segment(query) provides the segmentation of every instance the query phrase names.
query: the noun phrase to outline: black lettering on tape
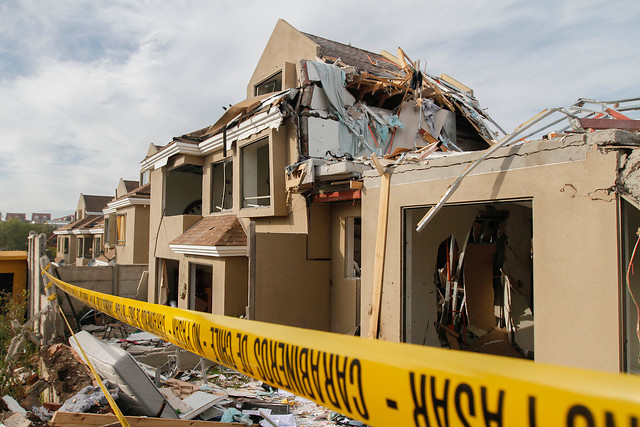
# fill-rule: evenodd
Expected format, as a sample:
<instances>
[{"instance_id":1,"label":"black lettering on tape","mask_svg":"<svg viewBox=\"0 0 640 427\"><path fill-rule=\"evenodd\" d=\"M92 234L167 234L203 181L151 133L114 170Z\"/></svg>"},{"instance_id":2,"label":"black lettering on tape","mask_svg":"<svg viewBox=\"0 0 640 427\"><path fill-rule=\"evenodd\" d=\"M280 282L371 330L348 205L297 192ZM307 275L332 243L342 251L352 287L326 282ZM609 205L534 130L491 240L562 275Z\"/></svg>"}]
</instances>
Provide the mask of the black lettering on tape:
<instances>
[{"instance_id":1,"label":"black lettering on tape","mask_svg":"<svg viewBox=\"0 0 640 427\"><path fill-rule=\"evenodd\" d=\"M285 367L285 344L281 342L277 343L276 353L280 356L277 364L278 368L278 375L281 380L281 387L290 388L290 384L287 378L287 373ZM282 377L279 376L282 374Z\"/></svg>"},{"instance_id":2,"label":"black lettering on tape","mask_svg":"<svg viewBox=\"0 0 640 427\"><path fill-rule=\"evenodd\" d=\"M256 358L257 364L257 373L261 380L265 382L268 382L266 377L266 373L264 367L264 363L262 357L262 351L261 342L260 338L255 338L253 347Z\"/></svg>"},{"instance_id":3,"label":"black lettering on tape","mask_svg":"<svg viewBox=\"0 0 640 427\"><path fill-rule=\"evenodd\" d=\"M416 375L411 371L409 374L410 385L413 403L414 407L413 412L414 425L417 427L423 425L427 427L430 427L426 398L426 375L421 374L419 379L420 383L419 385L420 391L416 390L415 377ZM419 422L423 419L423 423Z\"/></svg>"},{"instance_id":4,"label":"black lettering on tape","mask_svg":"<svg viewBox=\"0 0 640 427\"><path fill-rule=\"evenodd\" d=\"M299 346L292 345L288 345L287 350L285 354L285 376L291 387L297 394L302 392L300 383L299 378L299 370L295 368L297 368L298 361L298 357L300 350Z\"/></svg>"},{"instance_id":5,"label":"black lettering on tape","mask_svg":"<svg viewBox=\"0 0 640 427\"><path fill-rule=\"evenodd\" d=\"M312 399L315 399L315 394L312 387L311 383L309 363L309 348L304 348L300 350L299 365L299 370L301 374L301 389L304 389L304 394L308 396Z\"/></svg>"},{"instance_id":6,"label":"black lettering on tape","mask_svg":"<svg viewBox=\"0 0 640 427\"><path fill-rule=\"evenodd\" d=\"M529 427L536 427L536 398L533 396L529 396L528 401L528 413Z\"/></svg>"},{"instance_id":7,"label":"black lettering on tape","mask_svg":"<svg viewBox=\"0 0 640 427\"><path fill-rule=\"evenodd\" d=\"M351 413L351 410L347 388L347 380L346 382L347 369L348 357L342 357L343 361L340 363L341 356L336 355L336 365L335 369L336 375L336 380L341 399L344 404L347 411Z\"/></svg>"},{"instance_id":8,"label":"black lettering on tape","mask_svg":"<svg viewBox=\"0 0 640 427\"><path fill-rule=\"evenodd\" d=\"M248 335L239 333L237 333L238 343L238 356L240 360L244 370L248 375L253 375L253 371L249 362L248 355Z\"/></svg>"},{"instance_id":9,"label":"black lettering on tape","mask_svg":"<svg viewBox=\"0 0 640 427\"><path fill-rule=\"evenodd\" d=\"M446 379L444 383L444 388L441 399L436 396L436 377L431 375L430 382L431 396L434 414L438 423L438 426L440 427L449 425L448 412L448 401L449 379ZM443 413L443 417L444 422L441 421L439 413L439 409L441 409Z\"/></svg>"},{"instance_id":10,"label":"black lettering on tape","mask_svg":"<svg viewBox=\"0 0 640 427\"><path fill-rule=\"evenodd\" d=\"M354 397L353 398L354 405L358 413L363 419L368 420L369 418L369 414L365 402L363 390L362 377L362 368L359 359L352 359L350 366L350 384L354 385L354 379L358 386L358 398ZM357 371L354 375L354 373L357 369Z\"/></svg>"},{"instance_id":11,"label":"black lettering on tape","mask_svg":"<svg viewBox=\"0 0 640 427\"><path fill-rule=\"evenodd\" d=\"M569 410L567 414L566 421L566 427L573 427L577 425L589 427L595 427L595 421L593 415L589 409L585 406L581 405L573 405ZM576 419L580 419L584 420L584 423L576 424Z\"/></svg>"},{"instance_id":12,"label":"black lettering on tape","mask_svg":"<svg viewBox=\"0 0 640 427\"><path fill-rule=\"evenodd\" d=\"M615 427L616 425L613 413L606 411L605 414L605 426L608 427Z\"/></svg>"},{"instance_id":13,"label":"black lettering on tape","mask_svg":"<svg viewBox=\"0 0 640 427\"><path fill-rule=\"evenodd\" d=\"M503 390L499 390L497 409L493 412L488 408L487 393L487 389L483 386L481 389L481 396L482 408L486 427L489 426L492 422L497 424L497 426L503 426L503 414L504 392Z\"/></svg>"},{"instance_id":14,"label":"black lettering on tape","mask_svg":"<svg viewBox=\"0 0 640 427\"><path fill-rule=\"evenodd\" d=\"M323 365L325 377L325 387L324 387L327 398L336 408L341 409L340 402L338 401L335 386L333 375L333 363L334 355L323 352Z\"/></svg>"},{"instance_id":15,"label":"black lettering on tape","mask_svg":"<svg viewBox=\"0 0 640 427\"><path fill-rule=\"evenodd\" d=\"M462 424L466 427L470 427L470 424L465 415L462 409L461 397L463 394L467 396L466 400L468 405L468 413L471 417L475 417L475 403L474 398L473 391L470 385L465 383L461 383L455 388L454 401L457 415Z\"/></svg>"},{"instance_id":16,"label":"black lettering on tape","mask_svg":"<svg viewBox=\"0 0 640 427\"><path fill-rule=\"evenodd\" d=\"M311 348L309 355L310 366L310 370L312 381L318 396L318 399L323 403L325 403L321 389L320 383L321 381L319 373L320 361L322 352L316 352ZM314 359L314 353L317 353L317 358Z\"/></svg>"}]
</instances>

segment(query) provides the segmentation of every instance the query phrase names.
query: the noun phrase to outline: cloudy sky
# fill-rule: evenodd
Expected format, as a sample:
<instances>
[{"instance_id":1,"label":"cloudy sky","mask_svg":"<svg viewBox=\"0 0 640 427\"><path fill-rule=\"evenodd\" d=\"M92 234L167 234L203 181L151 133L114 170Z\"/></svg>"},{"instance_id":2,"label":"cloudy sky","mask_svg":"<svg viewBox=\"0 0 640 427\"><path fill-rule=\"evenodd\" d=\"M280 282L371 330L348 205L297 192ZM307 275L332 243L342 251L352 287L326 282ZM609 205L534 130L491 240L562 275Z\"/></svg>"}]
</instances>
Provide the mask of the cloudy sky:
<instances>
[{"instance_id":1,"label":"cloudy sky","mask_svg":"<svg viewBox=\"0 0 640 427\"><path fill-rule=\"evenodd\" d=\"M401 48L412 58L427 63L427 72L435 76L445 72L473 88L481 104L507 132L546 107L571 105L579 97L607 100L640 96L640 3L636 1L545 0L533 2L492 0L430 1L259 1L228 2L197 0L55 0L0 0L0 212L52 212L56 217L74 211L80 193L112 195L120 177L135 180L150 142L165 144L175 137L215 122L223 112L221 107L244 99L249 78L278 18L283 18L300 30L376 52Z\"/></svg>"}]
</instances>

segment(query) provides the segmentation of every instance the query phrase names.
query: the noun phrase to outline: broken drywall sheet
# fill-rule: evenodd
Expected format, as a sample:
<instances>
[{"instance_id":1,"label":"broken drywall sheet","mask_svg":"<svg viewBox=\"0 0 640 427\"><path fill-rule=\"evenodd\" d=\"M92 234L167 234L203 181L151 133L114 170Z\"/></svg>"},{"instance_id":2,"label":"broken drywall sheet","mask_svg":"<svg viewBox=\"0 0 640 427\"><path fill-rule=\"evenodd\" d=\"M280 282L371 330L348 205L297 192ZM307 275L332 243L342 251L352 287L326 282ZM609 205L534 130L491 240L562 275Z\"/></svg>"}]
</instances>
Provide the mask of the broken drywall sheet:
<instances>
[{"instance_id":1,"label":"broken drywall sheet","mask_svg":"<svg viewBox=\"0 0 640 427\"><path fill-rule=\"evenodd\" d=\"M108 379L119 385L122 392L120 396L132 412L143 415L177 419L178 417L174 410L129 353L118 347L113 347L98 340L86 331L81 331L69 340L72 347L77 354L82 355L81 346L90 361L98 372L103 378Z\"/></svg>"},{"instance_id":2,"label":"broken drywall sheet","mask_svg":"<svg viewBox=\"0 0 640 427\"><path fill-rule=\"evenodd\" d=\"M323 158L330 152L335 155L340 156L344 154L340 145L340 125L338 121L324 119L313 117L308 117L308 124L309 156L314 157Z\"/></svg>"},{"instance_id":3,"label":"broken drywall sheet","mask_svg":"<svg viewBox=\"0 0 640 427\"><path fill-rule=\"evenodd\" d=\"M468 315L470 324L485 331L489 331L496 326L496 321L494 311L494 304L495 298L493 284L493 255L495 252L495 244L468 244L466 250L464 264L464 278Z\"/></svg>"}]
</instances>

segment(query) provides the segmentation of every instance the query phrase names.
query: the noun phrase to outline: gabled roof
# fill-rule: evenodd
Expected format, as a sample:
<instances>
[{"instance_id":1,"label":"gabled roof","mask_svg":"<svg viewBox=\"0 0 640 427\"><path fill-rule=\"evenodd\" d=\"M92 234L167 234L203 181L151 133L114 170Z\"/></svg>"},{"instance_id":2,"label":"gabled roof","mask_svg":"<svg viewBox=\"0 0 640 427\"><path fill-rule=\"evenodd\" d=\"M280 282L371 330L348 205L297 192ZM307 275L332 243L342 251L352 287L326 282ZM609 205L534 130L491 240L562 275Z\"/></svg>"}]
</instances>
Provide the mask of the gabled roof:
<instances>
[{"instance_id":1,"label":"gabled roof","mask_svg":"<svg viewBox=\"0 0 640 427\"><path fill-rule=\"evenodd\" d=\"M81 195L84 199L86 211L89 212L101 212L113 198L112 196L85 195Z\"/></svg>"},{"instance_id":2,"label":"gabled roof","mask_svg":"<svg viewBox=\"0 0 640 427\"><path fill-rule=\"evenodd\" d=\"M380 77L390 77L394 75L386 72L387 71L397 74L403 70L401 68L387 60L381 55L352 46L303 32L303 34L309 38L319 46L318 56L327 61L334 62L339 59L344 64L356 67L359 70L367 72Z\"/></svg>"},{"instance_id":3,"label":"gabled roof","mask_svg":"<svg viewBox=\"0 0 640 427\"><path fill-rule=\"evenodd\" d=\"M133 188L129 193L127 193L126 197L150 197L151 185L152 184L148 183L147 184Z\"/></svg>"},{"instance_id":4,"label":"gabled roof","mask_svg":"<svg viewBox=\"0 0 640 427\"><path fill-rule=\"evenodd\" d=\"M69 232L84 230L88 230L100 228L104 222L104 217L101 215L88 215L83 218L69 224L63 225L53 232L56 234L69 234Z\"/></svg>"},{"instance_id":5,"label":"gabled roof","mask_svg":"<svg viewBox=\"0 0 640 427\"><path fill-rule=\"evenodd\" d=\"M123 180L127 192L130 192L135 189L139 187L140 185L139 181L129 180Z\"/></svg>"}]
</instances>

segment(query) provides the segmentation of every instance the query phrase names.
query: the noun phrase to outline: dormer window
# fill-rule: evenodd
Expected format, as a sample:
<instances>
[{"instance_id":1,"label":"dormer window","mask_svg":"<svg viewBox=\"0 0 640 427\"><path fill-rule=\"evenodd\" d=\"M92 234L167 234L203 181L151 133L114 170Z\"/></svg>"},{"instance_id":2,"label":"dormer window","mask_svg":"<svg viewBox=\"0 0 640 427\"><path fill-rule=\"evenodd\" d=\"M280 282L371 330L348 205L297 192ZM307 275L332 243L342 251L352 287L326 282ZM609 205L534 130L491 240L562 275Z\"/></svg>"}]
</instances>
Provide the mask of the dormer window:
<instances>
[{"instance_id":1,"label":"dormer window","mask_svg":"<svg viewBox=\"0 0 640 427\"><path fill-rule=\"evenodd\" d=\"M255 85L254 90L254 95L257 96L269 93L281 91L282 89L282 71L278 71L277 73L259 83Z\"/></svg>"}]
</instances>

